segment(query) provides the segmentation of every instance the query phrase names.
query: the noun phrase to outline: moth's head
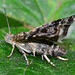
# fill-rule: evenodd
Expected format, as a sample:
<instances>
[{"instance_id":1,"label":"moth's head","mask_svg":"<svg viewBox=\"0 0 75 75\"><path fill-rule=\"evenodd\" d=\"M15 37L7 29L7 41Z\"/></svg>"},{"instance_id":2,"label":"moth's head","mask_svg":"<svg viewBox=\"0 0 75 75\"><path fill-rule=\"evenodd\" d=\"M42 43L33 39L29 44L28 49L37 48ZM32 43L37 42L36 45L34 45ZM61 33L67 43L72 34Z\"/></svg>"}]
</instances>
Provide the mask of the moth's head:
<instances>
[{"instance_id":1,"label":"moth's head","mask_svg":"<svg viewBox=\"0 0 75 75\"><path fill-rule=\"evenodd\" d=\"M54 56L60 56L66 54L67 51L63 49L57 45L58 46L55 46L53 53Z\"/></svg>"},{"instance_id":2,"label":"moth's head","mask_svg":"<svg viewBox=\"0 0 75 75\"><path fill-rule=\"evenodd\" d=\"M14 34L10 34L12 33L8 34L8 32L4 37L5 41L8 43L12 44L13 40Z\"/></svg>"}]
</instances>

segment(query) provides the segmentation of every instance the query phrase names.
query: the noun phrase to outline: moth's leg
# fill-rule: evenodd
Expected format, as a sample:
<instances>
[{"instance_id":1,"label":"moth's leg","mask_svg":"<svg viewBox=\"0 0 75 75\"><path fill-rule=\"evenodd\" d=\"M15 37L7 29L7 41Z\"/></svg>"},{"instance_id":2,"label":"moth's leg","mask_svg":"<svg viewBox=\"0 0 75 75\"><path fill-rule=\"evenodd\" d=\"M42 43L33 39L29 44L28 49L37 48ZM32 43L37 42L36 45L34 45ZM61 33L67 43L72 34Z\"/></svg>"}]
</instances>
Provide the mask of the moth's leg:
<instances>
[{"instance_id":1,"label":"moth's leg","mask_svg":"<svg viewBox=\"0 0 75 75\"><path fill-rule=\"evenodd\" d=\"M63 60L69 60L64 58L63 58L59 56L57 56L58 59Z\"/></svg>"},{"instance_id":2,"label":"moth's leg","mask_svg":"<svg viewBox=\"0 0 75 75\"><path fill-rule=\"evenodd\" d=\"M33 55L35 58L35 50L33 50Z\"/></svg>"},{"instance_id":3,"label":"moth's leg","mask_svg":"<svg viewBox=\"0 0 75 75\"><path fill-rule=\"evenodd\" d=\"M43 61L44 58L44 55L41 56Z\"/></svg>"},{"instance_id":4,"label":"moth's leg","mask_svg":"<svg viewBox=\"0 0 75 75\"><path fill-rule=\"evenodd\" d=\"M27 64L28 66L29 64L29 62L26 56L26 53L23 54L23 55L26 60Z\"/></svg>"},{"instance_id":5,"label":"moth's leg","mask_svg":"<svg viewBox=\"0 0 75 75\"><path fill-rule=\"evenodd\" d=\"M32 49L33 55L35 58L35 53L36 45L32 43L30 43L31 48L34 48Z\"/></svg>"},{"instance_id":6,"label":"moth's leg","mask_svg":"<svg viewBox=\"0 0 75 75\"><path fill-rule=\"evenodd\" d=\"M49 63L53 66L56 67L50 60L47 56L48 55L44 55L44 56L48 63Z\"/></svg>"},{"instance_id":7,"label":"moth's leg","mask_svg":"<svg viewBox=\"0 0 75 75\"><path fill-rule=\"evenodd\" d=\"M29 65L29 61L28 60L25 52L21 49L18 50L23 54L23 55L27 63L27 65Z\"/></svg>"},{"instance_id":8,"label":"moth's leg","mask_svg":"<svg viewBox=\"0 0 75 75\"><path fill-rule=\"evenodd\" d=\"M15 46L14 42L12 45L12 50L10 54L8 54L10 55L6 57L11 57L13 53Z\"/></svg>"}]
</instances>

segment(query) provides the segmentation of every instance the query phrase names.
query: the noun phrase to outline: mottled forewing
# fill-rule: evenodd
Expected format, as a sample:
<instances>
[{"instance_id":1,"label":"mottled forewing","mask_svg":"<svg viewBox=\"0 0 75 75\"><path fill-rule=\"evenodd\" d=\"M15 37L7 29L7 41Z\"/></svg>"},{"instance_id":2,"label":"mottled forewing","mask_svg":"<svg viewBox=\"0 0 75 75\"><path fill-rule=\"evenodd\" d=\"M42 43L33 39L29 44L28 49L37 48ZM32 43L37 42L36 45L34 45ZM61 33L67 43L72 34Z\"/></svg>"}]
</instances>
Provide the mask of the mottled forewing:
<instances>
[{"instance_id":1,"label":"mottled forewing","mask_svg":"<svg viewBox=\"0 0 75 75\"><path fill-rule=\"evenodd\" d=\"M52 22L50 22L46 24L36 28L35 29L30 31L29 34L28 39L30 39L35 42L41 41L42 42L46 42L44 43L51 41L57 41L59 37L59 36L63 36L61 38L65 37L67 35L68 29L70 26L75 20L75 15L65 18L60 19Z\"/></svg>"},{"instance_id":2,"label":"mottled forewing","mask_svg":"<svg viewBox=\"0 0 75 75\"><path fill-rule=\"evenodd\" d=\"M59 20L53 21L53 22L50 22L46 24L39 27L38 27L28 32L23 32L23 34L20 35L20 39L18 39L18 41L22 41L22 42L36 42L36 43L45 43L45 44L49 44L52 43L52 41L54 41L57 42L59 39L60 38L61 41L61 38L64 38L67 35L68 29L72 24L75 21L75 15L66 18L58 19ZM23 35L21 36L21 35ZM20 33L19 34L20 34ZM23 36L23 37L22 37ZM17 38L16 39L17 39Z\"/></svg>"}]
</instances>

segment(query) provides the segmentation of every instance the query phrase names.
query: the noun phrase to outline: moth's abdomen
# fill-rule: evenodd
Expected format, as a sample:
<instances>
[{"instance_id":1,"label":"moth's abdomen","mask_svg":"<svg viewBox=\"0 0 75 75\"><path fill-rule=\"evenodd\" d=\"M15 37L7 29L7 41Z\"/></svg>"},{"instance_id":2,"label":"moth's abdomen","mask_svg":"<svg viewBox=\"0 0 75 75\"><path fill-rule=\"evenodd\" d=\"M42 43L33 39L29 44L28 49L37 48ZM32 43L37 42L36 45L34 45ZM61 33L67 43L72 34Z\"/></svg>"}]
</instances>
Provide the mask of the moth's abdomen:
<instances>
[{"instance_id":1,"label":"moth's abdomen","mask_svg":"<svg viewBox=\"0 0 75 75\"><path fill-rule=\"evenodd\" d=\"M46 54L44 55L56 56L60 56L65 54L67 52L58 45L54 44L50 46L45 44L34 43L32 44L36 45L36 49L35 52L39 54L44 54L42 55Z\"/></svg>"},{"instance_id":2,"label":"moth's abdomen","mask_svg":"<svg viewBox=\"0 0 75 75\"><path fill-rule=\"evenodd\" d=\"M58 45L55 44L52 51L52 55L55 56L60 56L66 54L67 51L62 48Z\"/></svg>"}]
</instances>

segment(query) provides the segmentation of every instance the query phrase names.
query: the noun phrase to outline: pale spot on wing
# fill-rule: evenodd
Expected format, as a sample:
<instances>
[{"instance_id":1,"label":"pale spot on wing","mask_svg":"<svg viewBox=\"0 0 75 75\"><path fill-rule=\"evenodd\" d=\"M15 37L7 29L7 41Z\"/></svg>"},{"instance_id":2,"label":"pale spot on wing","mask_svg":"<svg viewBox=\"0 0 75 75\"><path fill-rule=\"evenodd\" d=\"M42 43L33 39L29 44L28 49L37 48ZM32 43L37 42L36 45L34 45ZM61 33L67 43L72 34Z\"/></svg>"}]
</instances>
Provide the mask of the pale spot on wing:
<instances>
[{"instance_id":1,"label":"pale spot on wing","mask_svg":"<svg viewBox=\"0 0 75 75\"><path fill-rule=\"evenodd\" d=\"M59 25L61 25L61 21L59 21Z\"/></svg>"},{"instance_id":2,"label":"pale spot on wing","mask_svg":"<svg viewBox=\"0 0 75 75\"><path fill-rule=\"evenodd\" d=\"M64 20L66 21L66 24L68 22L68 18Z\"/></svg>"},{"instance_id":3,"label":"pale spot on wing","mask_svg":"<svg viewBox=\"0 0 75 75\"><path fill-rule=\"evenodd\" d=\"M25 39L27 40L29 38L26 37Z\"/></svg>"},{"instance_id":4,"label":"pale spot on wing","mask_svg":"<svg viewBox=\"0 0 75 75\"><path fill-rule=\"evenodd\" d=\"M36 37L36 35L33 35L33 37Z\"/></svg>"}]
</instances>

